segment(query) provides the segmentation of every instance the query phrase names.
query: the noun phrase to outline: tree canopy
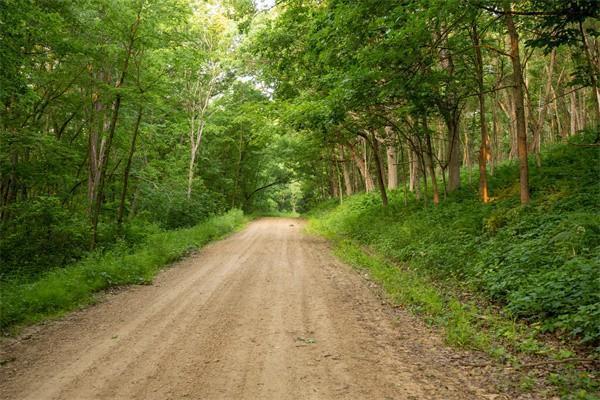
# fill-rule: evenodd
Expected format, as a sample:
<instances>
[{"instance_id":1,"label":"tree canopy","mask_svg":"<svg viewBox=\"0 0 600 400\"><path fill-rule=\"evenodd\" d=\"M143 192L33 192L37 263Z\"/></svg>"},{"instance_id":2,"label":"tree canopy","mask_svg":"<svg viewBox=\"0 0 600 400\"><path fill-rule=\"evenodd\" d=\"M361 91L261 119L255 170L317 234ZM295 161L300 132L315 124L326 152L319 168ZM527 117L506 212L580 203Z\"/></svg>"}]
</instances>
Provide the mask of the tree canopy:
<instances>
[{"instance_id":1,"label":"tree canopy","mask_svg":"<svg viewBox=\"0 0 600 400\"><path fill-rule=\"evenodd\" d=\"M600 117L598 11L596 1L416 0L391 1L353 0L254 2L247 0L57 0L29 1L5 0L0 8L0 205L2 273L10 275L16 270L33 274L77 259L91 249L111 247L120 240L133 245L151 229L172 229L193 225L210 216L235 207L249 212L304 211L327 199L343 199L360 191L377 192L384 208L395 191L425 207L439 204L460 188L478 172L479 199L487 204L497 196L488 178L500 164L520 161L520 201L526 204L530 200L529 158L539 167L543 146L567 141L586 130L597 132Z\"/></svg>"}]
</instances>

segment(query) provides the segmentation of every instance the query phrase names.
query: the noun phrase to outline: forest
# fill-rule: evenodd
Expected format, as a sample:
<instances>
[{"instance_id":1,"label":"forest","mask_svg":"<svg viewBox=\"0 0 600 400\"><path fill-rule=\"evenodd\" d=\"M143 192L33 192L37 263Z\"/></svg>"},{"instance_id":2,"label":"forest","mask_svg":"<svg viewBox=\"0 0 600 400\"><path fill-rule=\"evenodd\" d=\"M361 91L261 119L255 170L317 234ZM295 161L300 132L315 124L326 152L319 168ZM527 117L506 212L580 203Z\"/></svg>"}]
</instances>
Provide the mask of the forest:
<instances>
[{"instance_id":1,"label":"forest","mask_svg":"<svg viewBox=\"0 0 600 400\"><path fill-rule=\"evenodd\" d=\"M450 342L491 352L503 359L514 353L548 354L547 340L567 346L562 358L599 357L600 328L600 6L597 0L278 0L2 0L0 10L0 329L7 334L16 326L28 324L92 301L92 293L113 286L150 282L160 268L210 240L221 237L260 215L302 215L311 220L311 229L335 241L342 258L373 271L382 285L426 318L446 326ZM477 309L489 309L520 327L480 322ZM578 380L583 394L600 389L592 374ZM484 324L494 337L513 350L501 350L479 334ZM411 275L402 284L397 265L406 265ZM365 260L364 247L380 258Z\"/></svg>"}]
</instances>

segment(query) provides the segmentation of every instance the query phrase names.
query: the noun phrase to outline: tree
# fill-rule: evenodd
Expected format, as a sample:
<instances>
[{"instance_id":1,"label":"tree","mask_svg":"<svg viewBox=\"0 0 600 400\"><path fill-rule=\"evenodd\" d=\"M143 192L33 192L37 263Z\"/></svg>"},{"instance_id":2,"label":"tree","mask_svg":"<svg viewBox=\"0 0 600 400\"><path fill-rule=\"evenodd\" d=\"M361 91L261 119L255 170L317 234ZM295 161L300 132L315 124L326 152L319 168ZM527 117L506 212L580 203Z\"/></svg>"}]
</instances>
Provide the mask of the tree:
<instances>
[{"instance_id":1,"label":"tree","mask_svg":"<svg viewBox=\"0 0 600 400\"><path fill-rule=\"evenodd\" d=\"M223 83L226 73L224 65L224 61L227 48L231 46L232 34L232 27L224 16L213 15L207 10L211 7L218 7L218 4L206 3L197 10L191 22L192 28L188 35L185 58L186 64L182 66L183 73L182 90L182 100L188 117L188 134L190 149L190 153L188 172L187 197L191 197L197 158L207 121L211 113L210 107L211 102L223 89Z\"/></svg>"},{"instance_id":2,"label":"tree","mask_svg":"<svg viewBox=\"0 0 600 400\"><path fill-rule=\"evenodd\" d=\"M515 105L516 122L518 151L520 163L519 171L520 175L520 200L522 204L526 204L530 201L527 143L527 135L525 117L523 77L519 45L519 36L514 23L511 6L509 2L504 9L504 17L510 40L510 56L513 69L513 94Z\"/></svg>"},{"instance_id":3,"label":"tree","mask_svg":"<svg viewBox=\"0 0 600 400\"><path fill-rule=\"evenodd\" d=\"M487 162L489 159L489 138L486 117L486 107L484 93L483 59L481 51L481 41L476 21L473 21L471 27L471 34L475 56L474 58L475 64L476 79L478 88L479 114L480 118L481 140L479 155L479 171L480 175L479 182L479 189L482 201L485 203L489 202L489 193L487 177Z\"/></svg>"}]
</instances>

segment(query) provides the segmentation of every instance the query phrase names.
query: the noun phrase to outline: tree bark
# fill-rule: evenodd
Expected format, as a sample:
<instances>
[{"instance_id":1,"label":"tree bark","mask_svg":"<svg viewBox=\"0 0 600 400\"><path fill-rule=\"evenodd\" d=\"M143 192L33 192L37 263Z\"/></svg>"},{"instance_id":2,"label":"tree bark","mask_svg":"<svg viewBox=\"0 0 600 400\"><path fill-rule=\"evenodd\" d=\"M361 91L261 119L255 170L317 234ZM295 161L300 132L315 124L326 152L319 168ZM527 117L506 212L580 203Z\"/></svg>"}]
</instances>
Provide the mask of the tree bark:
<instances>
[{"instance_id":1,"label":"tree bark","mask_svg":"<svg viewBox=\"0 0 600 400\"><path fill-rule=\"evenodd\" d=\"M208 113L208 108L210 100L213 96L217 79L219 74L217 66L213 64L209 80L206 86L206 90L202 92L201 78L199 77L192 83L191 96L188 107L188 112L190 123L189 140L190 138L190 159L188 171L187 199L191 198L195 168L195 163L202 139Z\"/></svg>"},{"instance_id":2,"label":"tree bark","mask_svg":"<svg viewBox=\"0 0 600 400\"><path fill-rule=\"evenodd\" d=\"M505 21L509 35L511 44L510 52L513 69L513 75L514 85L513 89L516 115L517 139L517 145L520 165L519 169L520 175L520 200L522 204L527 204L530 200L528 176L527 130L526 132L522 69L519 48L519 37L513 19L511 11L511 5L509 2L505 7Z\"/></svg>"},{"instance_id":3,"label":"tree bark","mask_svg":"<svg viewBox=\"0 0 600 400\"><path fill-rule=\"evenodd\" d=\"M388 199L385 186L383 168L380 155L379 154L379 148L378 141L374 133L371 133L371 139L373 150L374 157L376 165L377 175L377 179L383 206L387 207L388 203Z\"/></svg>"},{"instance_id":4,"label":"tree bark","mask_svg":"<svg viewBox=\"0 0 600 400\"><path fill-rule=\"evenodd\" d=\"M411 148L408 149L409 177L409 191L414 192L418 191L418 184L419 178L417 162L417 156L415 151Z\"/></svg>"},{"instance_id":5,"label":"tree bark","mask_svg":"<svg viewBox=\"0 0 600 400\"><path fill-rule=\"evenodd\" d=\"M579 21L579 28L582 39L585 54L588 64L590 79L592 84L592 88L594 92L593 96L595 104L595 119L596 127L600 126L600 87L598 83L597 78L598 69L597 65L593 60L589 45L585 28L582 21Z\"/></svg>"},{"instance_id":6,"label":"tree bark","mask_svg":"<svg viewBox=\"0 0 600 400\"><path fill-rule=\"evenodd\" d=\"M340 169L340 161L334 158L335 167L335 171L334 171L336 178L337 186L337 190L339 194L340 204L344 203L343 202L343 199L344 193L342 181L342 175ZM333 154L336 151L332 151Z\"/></svg>"},{"instance_id":7,"label":"tree bark","mask_svg":"<svg viewBox=\"0 0 600 400\"><path fill-rule=\"evenodd\" d=\"M353 193L353 189L352 182L350 174L348 160L346 160L345 156L344 147L340 145L340 153L342 160L342 171L344 182L346 194L347 196L351 196Z\"/></svg>"},{"instance_id":8,"label":"tree bark","mask_svg":"<svg viewBox=\"0 0 600 400\"><path fill-rule=\"evenodd\" d=\"M402 145L400 145L400 154L402 169L403 195L404 193L404 206L408 205L408 177L406 171L406 167L404 167L408 164L405 162L404 153L404 149Z\"/></svg>"},{"instance_id":9,"label":"tree bark","mask_svg":"<svg viewBox=\"0 0 600 400\"><path fill-rule=\"evenodd\" d=\"M426 142L427 150L427 156L428 166L432 184L433 200L434 205L437 206L439 203L439 195L436 176L434 162L433 152L431 140L431 136L427 124L427 116L423 116L423 124Z\"/></svg>"},{"instance_id":10,"label":"tree bark","mask_svg":"<svg viewBox=\"0 0 600 400\"><path fill-rule=\"evenodd\" d=\"M502 150L500 147L498 136L498 127L499 123L498 119L497 106L496 108L497 102L495 94L493 98L492 117L492 128L493 142L492 149L490 153L491 157L490 167L490 175L494 175L494 170L498 160L502 159Z\"/></svg>"},{"instance_id":11,"label":"tree bark","mask_svg":"<svg viewBox=\"0 0 600 400\"><path fill-rule=\"evenodd\" d=\"M387 168L387 185L388 189L392 190L398 188L398 174L397 163L396 148L393 144L389 143L386 146Z\"/></svg>"},{"instance_id":12,"label":"tree bark","mask_svg":"<svg viewBox=\"0 0 600 400\"><path fill-rule=\"evenodd\" d=\"M113 140L121 102L121 96L119 92L113 104L112 111L111 120L107 138L104 150L101 154L100 163L98 183L94 198L95 202L92 211L92 233L91 248L94 249L97 241L97 227L102 206L104 188L108 163Z\"/></svg>"},{"instance_id":13,"label":"tree bark","mask_svg":"<svg viewBox=\"0 0 600 400\"><path fill-rule=\"evenodd\" d=\"M351 152L352 156L363 178L365 185L365 192L370 192L374 189L374 184L371 176L368 170L364 159L356 153L355 145L349 145Z\"/></svg>"},{"instance_id":14,"label":"tree bark","mask_svg":"<svg viewBox=\"0 0 600 400\"><path fill-rule=\"evenodd\" d=\"M569 98L570 96L570 136L574 136L577 132L579 130L579 126L578 125L579 119L577 107L576 94L575 92L571 92Z\"/></svg>"},{"instance_id":15,"label":"tree bark","mask_svg":"<svg viewBox=\"0 0 600 400\"><path fill-rule=\"evenodd\" d=\"M516 123L517 117L516 117L514 96L513 96L507 91L503 97L505 97L505 103L500 97L498 103L500 107L504 113L509 122L509 126L510 144L509 148L508 159L511 160L515 158L518 154L517 143L517 130Z\"/></svg>"},{"instance_id":16,"label":"tree bark","mask_svg":"<svg viewBox=\"0 0 600 400\"><path fill-rule=\"evenodd\" d=\"M100 155L103 151L105 142L100 140L102 128L102 115L103 105L99 99L98 93L93 93L92 98L92 105L90 115L90 132L88 138L88 189L87 193L88 197L88 213L91 217L93 214L93 210L96 200L96 192L99 179L100 159L101 159Z\"/></svg>"},{"instance_id":17,"label":"tree bark","mask_svg":"<svg viewBox=\"0 0 600 400\"><path fill-rule=\"evenodd\" d=\"M193 184L194 175L195 161L197 153L198 146L192 144L190 148L190 159L188 167L188 175L187 192L186 194L188 199L192 198L191 197Z\"/></svg>"},{"instance_id":18,"label":"tree bark","mask_svg":"<svg viewBox=\"0 0 600 400\"><path fill-rule=\"evenodd\" d=\"M114 88L118 91L113 102L111 110L112 112L105 147L101 153L99 165L99 173L98 182L94 199L94 204L92 207L92 231L91 248L94 249L97 241L97 227L103 200L103 194L109 158L121 104L122 94L119 90L123 84L129 68L129 63L137 36L137 32L141 21L141 15L143 7L143 2L140 2L140 6L137 13L136 18L130 29L130 33L129 40L125 49L125 57L122 69Z\"/></svg>"},{"instance_id":19,"label":"tree bark","mask_svg":"<svg viewBox=\"0 0 600 400\"><path fill-rule=\"evenodd\" d=\"M455 92L448 90L443 99L438 101L438 107L443 117L447 127L448 133L448 142L447 167L449 176L448 179L447 191L452 192L460 187L460 138L459 134L460 122L460 100ZM448 40L442 33L437 32L438 38L442 44L439 54L440 62L441 66L446 73L449 81L454 79L455 68L452 55L449 50Z\"/></svg>"},{"instance_id":20,"label":"tree bark","mask_svg":"<svg viewBox=\"0 0 600 400\"><path fill-rule=\"evenodd\" d=\"M541 156L540 156L543 131L546 115L546 111L548 107L553 75L556 53L556 49L553 49L550 57L550 61L547 67L547 78L543 93L541 92L538 107L538 113L536 119L534 105L528 90L528 107L530 116L528 125L532 133L532 139L529 145L529 151L535 154L536 163L539 168L541 165Z\"/></svg>"},{"instance_id":21,"label":"tree bark","mask_svg":"<svg viewBox=\"0 0 600 400\"><path fill-rule=\"evenodd\" d=\"M422 192L424 205L427 206L428 199L427 194L428 190L427 179L427 170L425 158L426 158L426 153L419 139L419 151L418 155L420 174L422 178L423 182L423 190Z\"/></svg>"},{"instance_id":22,"label":"tree bark","mask_svg":"<svg viewBox=\"0 0 600 400\"><path fill-rule=\"evenodd\" d=\"M449 145L448 150L448 186L447 188L448 192L452 192L460 187L460 155L459 120L458 116L451 116L446 122L448 130L448 141Z\"/></svg>"},{"instance_id":23,"label":"tree bark","mask_svg":"<svg viewBox=\"0 0 600 400\"><path fill-rule=\"evenodd\" d=\"M123 219L128 186L129 178L133 156L135 152L135 147L143 112L143 109L140 105L138 112L135 124L130 148L126 165L124 170L123 177L123 185L120 200L118 212L117 223L121 227Z\"/></svg>"},{"instance_id":24,"label":"tree bark","mask_svg":"<svg viewBox=\"0 0 600 400\"><path fill-rule=\"evenodd\" d=\"M475 63L476 77L478 89L478 94L480 121L481 137L481 141L479 153L479 189L481 200L485 203L489 203L489 193L487 177L487 162L490 157L488 127L487 127L483 77L483 62L480 45L480 38L476 23L473 23L471 33L473 43L475 51Z\"/></svg>"},{"instance_id":25,"label":"tree bark","mask_svg":"<svg viewBox=\"0 0 600 400\"><path fill-rule=\"evenodd\" d=\"M468 183L471 184L472 182L472 171L471 154L470 150L469 131L468 129L465 129L464 132L463 156L463 166L467 166L468 176Z\"/></svg>"}]
</instances>

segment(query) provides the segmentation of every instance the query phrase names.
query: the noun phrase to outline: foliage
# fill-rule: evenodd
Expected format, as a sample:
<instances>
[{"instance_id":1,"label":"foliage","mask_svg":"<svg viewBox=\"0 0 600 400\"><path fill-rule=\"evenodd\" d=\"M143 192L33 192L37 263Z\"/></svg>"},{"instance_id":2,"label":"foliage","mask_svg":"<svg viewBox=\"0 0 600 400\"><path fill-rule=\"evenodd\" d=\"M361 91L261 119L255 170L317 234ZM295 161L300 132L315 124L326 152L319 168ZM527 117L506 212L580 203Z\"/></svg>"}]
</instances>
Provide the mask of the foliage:
<instances>
[{"instance_id":1,"label":"foliage","mask_svg":"<svg viewBox=\"0 0 600 400\"><path fill-rule=\"evenodd\" d=\"M243 225L247 220L241 211L233 210L221 216L211 218L202 223L190 228L154 233L133 249L120 245L106 252L95 252L68 268L55 268L32 282L23 282L18 278L0 283L0 329L5 331L19 324L31 323L50 316L58 315L94 301L94 293L110 287L131 284L148 284L160 269L210 241L217 239Z\"/></svg>"},{"instance_id":2,"label":"foliage","mask_svg":"<svg viewBox=\"0 0 600 400\"><path fill-rule=\"evenodd\" d=\"M529 322L533 332L555 332L593 346L600 340L598 176L598 98L599 33L597 1L406 0L399 2L364 0L277 1L270 9L250 0L3 0L0 15L0 283L7 290L5 325L23 322L91 301L90 292L115 284L146 282L157 268L196 243L218 235L219 215L235 208L265 216L304 212L326 201L320 212L322 228L369 246L390 259L409 265L410 273L400 274L385 261L362 258L350 245L345 249L375 274L397 298L446 326L449 342L488 346L477 330L476 309L445 298L440 288L457 286L499 305L507 316ZM511 161L527 161L526 149L537 166L519 176ZM477 199L472 170L478 165L481 201ZM520 207L515 196L520 190L524 204L531 192L532 204Z\"/></svg>"},{"instance_id":3,"label":"foliage","mask_svg":"<svg viewBox=\"0 0 600 400\"><path fill-rule=\"evenodd\" d=\"M600 188L597 182L598 170L589 165L599 166L597 149L565 145L556 147L545 153L543 167L532 170L533 200L531 206L521 207L512 194L497 198L489 206L476 201L472 188L464 189L436 208L425 208L414 202L404 207L400 192L393 193L389 209L381 209L379 200L373 195L361 195L346 199L342 205L314 213L327 230L369 246L387 257L404 263L426 276L436 280L459 283L469 290L474 290L502 305L507 314L525 319L547 331L569 333L588 345L598 345L600 338L600 320L597 313L600 300L600 275L598 269L600 258L600 220L597 213ZM497 193L511 193L516 175L515 166L506 165L498 170L491 182Z\"/></svg>"},{"instance_id":4,"label":"foliage","mask_svg":"<svg viewBox=\"0 0 600 400\"><path fill-rule=\"evenodd\" d=\"M274 178L287 182L289 171L274 154L280 135L267 117L267 97L253 81L244 80L237 71L234 42L239 39L235 11L252 12L251 2L185 1L179 0L51 1L6 1L0 8L0 220L0 280L17 276L32 279L48 270L77 262L95 248L107 249L116 245L133 247L158 230L189 227L232 208L269 208L266 194L249 196ZM206 129L198 147L188 194L190 150L189 132L201 125Z\"/></svg>"},{"instance_id":5,"label":"foliage","mask_svg":"<svg viewBox=\"0 0 600 400\"><path fill-rule=\"evenodd\" d=\"M175 229L193 226L210 217L224 212L226 208L223 196L219 193L212 192L196 184L195 189L190 199L186 195L185 188L182 181L178 188L176 183L169 182L168 188L156 189L145 186L142 198L139 203L140 217L144 217L151 221L155 222L161 227L165 229Z\"/></svg>"},{"instance_id":6,"label":"foliage","mask_svg":"<svg viewBox=\"0 0 600 400\"><path fill-rule=\"evenodd\" d=\"M522 356L538 355L549 358L560 363L574 354L567 344L559 347L545 344L536 338L537 331L506 316L499 315L494 309L482 307L481 302L461 298L446 286L441 286L418 270L407 266L399 266L380 254L373 254L355 241L344 239L331 232L319 219L312 219L310 227L319 233L324 234L334 241L336 255L354 267L368 273L369 277L384 288L388 299L393 303L407 308L422 318L429 324L442 328L446 342L451 345L485 352L502 363L508 363L517 368L522 364ZM593 372L578 370L567 362L559 371L550 373L547 378L564 399L595 399L600 388ZM529 391L535 388L536 380L528 376L521 381L519 389L523 391ZM545 384L541 392L549 396L548 389Z\"/></svg>"},{"instance_id":7,"label":"foliage","mask_svg":"<svg viewBox=\"0 0 600 400\"><path fill-rule=\"evenodd\" d=\"M60 207L59 199L52 197L40 197L34 201L11 206L8 212L16 215L13 225L1 224L0 229L3 233L0 239L0 254L1 266L0 273L4 274L9 273L20 275L33 275L49 265L63 265L77 260L88 250L89 242L85 220L81 221L79 215L70 213Z\"/></svg>"}]
</instances>

